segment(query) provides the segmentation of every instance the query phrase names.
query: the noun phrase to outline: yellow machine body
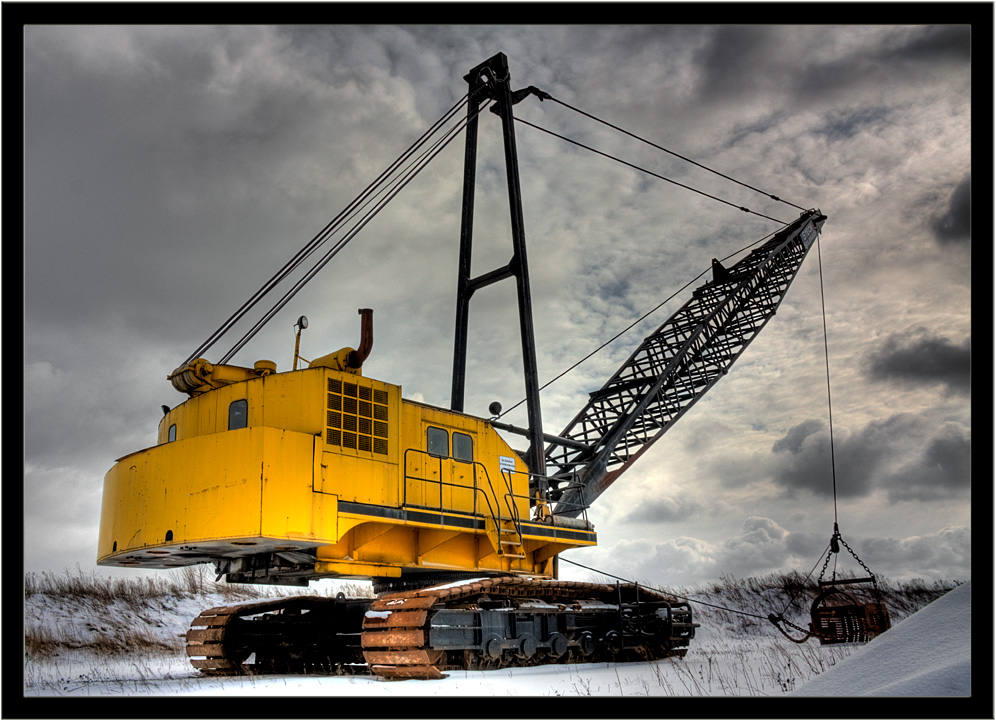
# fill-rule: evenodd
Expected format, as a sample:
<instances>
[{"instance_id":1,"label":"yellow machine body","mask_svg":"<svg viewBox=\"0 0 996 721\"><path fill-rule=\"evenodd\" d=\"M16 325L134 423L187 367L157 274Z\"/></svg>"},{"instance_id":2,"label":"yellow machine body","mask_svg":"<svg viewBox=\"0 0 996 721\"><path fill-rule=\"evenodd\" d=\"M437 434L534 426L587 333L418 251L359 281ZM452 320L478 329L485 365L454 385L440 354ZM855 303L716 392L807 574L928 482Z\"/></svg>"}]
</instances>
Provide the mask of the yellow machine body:
<instances>
[{"instance_id":1,"label":"yellow machine body","mask_svg":"<svg viewBox=\"0 0 996 721\"><path fill-rule=\"evenodd\" d=\"M572 547L595 545L596 535L588 523L557 524L529 494L529 476L522 460L484 419L403 399L400 387L314 362L310 368L281 373L269 372L198 393L168 412L160 421L158 445L121 457L105 476L97 563L106 566L165 568L212 562L231 580L268 583L302 583L322 577L388 578L430 571L505 573L552 577L555 555Z\"/></svg>"}]
</instances>

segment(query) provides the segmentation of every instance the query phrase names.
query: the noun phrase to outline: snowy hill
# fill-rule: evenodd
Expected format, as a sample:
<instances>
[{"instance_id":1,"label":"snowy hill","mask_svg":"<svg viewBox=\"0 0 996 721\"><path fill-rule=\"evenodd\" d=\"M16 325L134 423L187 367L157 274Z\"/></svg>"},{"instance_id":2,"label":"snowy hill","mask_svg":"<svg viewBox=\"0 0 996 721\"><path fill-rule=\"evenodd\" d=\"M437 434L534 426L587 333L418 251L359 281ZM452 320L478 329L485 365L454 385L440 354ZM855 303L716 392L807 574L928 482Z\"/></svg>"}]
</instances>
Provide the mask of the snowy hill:
<instances>
[{"instance_id":1,"label":"snowy hill","mask_svg":"<svg viewBox=\"0 0 996 721\"><path fill-rule=\"evenodd\" d=\"M807 696L970 696L972 689L971 627L971 581L956 588L898 624L825 672L792 693Z\"/></svg>"}]
</instances>

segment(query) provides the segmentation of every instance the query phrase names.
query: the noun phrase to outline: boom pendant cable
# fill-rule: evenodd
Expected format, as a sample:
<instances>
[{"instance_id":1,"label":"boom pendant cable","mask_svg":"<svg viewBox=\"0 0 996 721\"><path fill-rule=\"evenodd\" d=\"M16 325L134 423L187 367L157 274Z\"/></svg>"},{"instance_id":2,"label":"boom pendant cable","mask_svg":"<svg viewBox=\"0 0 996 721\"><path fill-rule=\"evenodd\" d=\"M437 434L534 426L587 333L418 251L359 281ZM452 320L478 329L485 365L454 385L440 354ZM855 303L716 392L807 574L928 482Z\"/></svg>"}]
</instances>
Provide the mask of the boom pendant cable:
<instances>
[{"instance_id":1,"label":"boom pendant cable","mask_svg":"<svg viewBox=\"0 0 996 721\"><path fill-rule=\"evenodd\" d=\"M677 186L738 209L746 213L754 215L785 225L784 221L765 215L690 186L684 184L611 155L546 129L517 117L518 122L561 139L597 154Z\"/></svg>"},{"instance_id":2,"label":"boom pendant cable","mask_svg":"<svg viewBox=\"0 0 996 721\"><path fill-rule=\"evenodd\" d=\"M716 175L768 197L773 200L784 203L802 211L807 209L788 201L724 174L634 134L606 121L572 106L550 95L548 99L595 121L614 129L655 148L687 162Z\"/></svg>"}]
</instances>

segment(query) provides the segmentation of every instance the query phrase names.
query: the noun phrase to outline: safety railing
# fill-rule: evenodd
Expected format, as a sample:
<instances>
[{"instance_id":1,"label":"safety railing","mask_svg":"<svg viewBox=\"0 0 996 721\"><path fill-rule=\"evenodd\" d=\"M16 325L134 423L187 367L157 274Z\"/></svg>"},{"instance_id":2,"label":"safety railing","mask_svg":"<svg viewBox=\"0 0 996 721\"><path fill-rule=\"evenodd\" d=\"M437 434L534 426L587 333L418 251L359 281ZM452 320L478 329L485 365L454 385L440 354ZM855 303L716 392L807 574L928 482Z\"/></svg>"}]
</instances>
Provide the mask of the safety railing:
<instances>
[{"instance_id":1,"label":"safety railing","mask_svg":"<svg viewBox=\"0 0 996 721\"><path fill-rule=\"evenodd\" d=\"M408 448L404 454L405 467L402 494L402 504L407 507L416 507L431 510L464 513L469 512L464 505L454 502L452 493L448 504L445 499L444 489L449 488L472 493L470 513L475 516L489 518L494 521L513 521L518 532L521 522L521 516L516 499L528 501L528 496L512 493L511 478L506 478L507 491L500 495L495 489L486 467L478 461L469 461L431 454L422 449ZM445 479L448 474L443 462L452 462L472 467L472 484L458 483ZM409 496L412 483L424 485L421 502L413 501ZM422 459L422 474L417 476L412 473L413 464L409 460L414 456ZM438 477L428 477L429 467L433 463L436 468ZM433 504L428 503L430 497L439 501ZM502 513L503 504L508 515Z\"/></svg>"}]
</instances>

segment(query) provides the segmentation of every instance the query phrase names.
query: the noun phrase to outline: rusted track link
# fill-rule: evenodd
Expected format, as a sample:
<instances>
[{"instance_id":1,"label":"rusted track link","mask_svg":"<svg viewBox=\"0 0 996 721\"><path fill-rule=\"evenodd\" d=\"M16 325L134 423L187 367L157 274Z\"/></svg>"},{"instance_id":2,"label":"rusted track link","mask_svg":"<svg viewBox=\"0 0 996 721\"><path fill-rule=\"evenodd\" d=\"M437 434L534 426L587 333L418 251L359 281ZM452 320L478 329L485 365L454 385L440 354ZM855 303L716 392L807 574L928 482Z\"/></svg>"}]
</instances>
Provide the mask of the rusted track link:
<instances>
[{"instance_id":1,"label":"rusted track link","mask_svg":"<svg viewBox=\"0 0 996 721\"><path fill-rule=\"evenodd\" d=\"M369 601L313 596L299 596L211 608L201 613L192 623L186 635L186 653L192 666L206 675L227 675L264 672L311 672L330 673L348 664L363 663L358 648L361 616Z\"/></svg>"},{"instance_id":2,"label":"rusted track link","mask_svg":"<svg viewBox=\"0 0 996 721\"><path fill-rule=\"evenodd\" d=\"M646 638L628 637L622 627L623 604L610 605L621 592L617 585L501 577L385 595L373 602L364 617L361 644L364 657L374 674L391 679L442 679L444 667L487 668L506 659L523 666L565 659L569 649L579 658L590 657L600 647L613 657L638 646L645 658L684 654L683 647L694 634L690 608L656 592L638 588L635 592L644 606L632 603L629 608L667 609L666 615L654 616L640 627ZM514 639L495 632L501 628L482 619L487 607L498 608L504 604L494 599L505 599L504 617L518 609L527 618L545 617L539 625L547 631L541 639L527 632ZM612 615L611 624L619 617L620 628L593 637L591 633L571 633L571 638L557 630L559 617L571 610L587 617ZM670 601L684 608L671 609ZM629 596L635 587L626 585ZM552 604L542 608L534 604Z\"/></svg>"},{"instance_id":3,"label":"rusted track link","mask_svg":"<svg viewBox=\"0 0 996 721\"><path fill-rule=\"evenodd\" d=\"M482 669L562 663L655 659L684 653L694 633L690 607L674 598L633 584L617 585L560 581L503 576L386 594L374 600L302 596L212 608L198 616L187 635L186 651L192 665L204 674L370 672L387 679L440 679L446 669Z\"/></svg>"}]
</instances>

